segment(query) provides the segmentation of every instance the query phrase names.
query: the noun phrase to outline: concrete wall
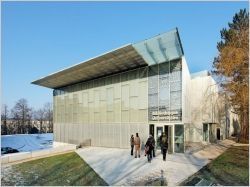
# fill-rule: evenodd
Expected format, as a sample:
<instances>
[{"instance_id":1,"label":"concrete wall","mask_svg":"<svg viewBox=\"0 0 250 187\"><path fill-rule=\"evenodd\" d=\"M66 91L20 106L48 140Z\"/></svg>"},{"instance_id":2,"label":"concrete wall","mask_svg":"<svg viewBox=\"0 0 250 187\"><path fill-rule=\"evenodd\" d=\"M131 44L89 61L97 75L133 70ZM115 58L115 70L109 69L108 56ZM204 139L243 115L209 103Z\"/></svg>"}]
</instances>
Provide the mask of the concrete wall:
<instances>
[{"instance_id":1,"label":"concrete wall","mask_svg":"<svg viewBox=\"0 0 250 187\"><path fill-rule=\"evenodd\" d=\"M24 160L35 158L48 156L53 155L59 153L63 153L68 151L72 151L76 150L76 145L68 144L61 143L57 142L57 146L55 146L55 147L43 150L39 150L30 152L24 152L9 154L1 156L1 163L4 164L21 161Z\"/></svg>"},{"instance_id":2,"label":"concrete wall","mask_svg":"<svg viewBox=\"0 0 250 187\"><path fill-rule=\"evenodd\" d=\"M188 128L186 128L187 134L187 141L195 142L199 142L203 141L203 123L211 123L222 124L222 118L223 114L221 113L222 109L222 104L219 97L218 91L218 87L216 83L213 78L209 75L205 76L206 75L200 75L202 76L197 76L191 79L190 89L191 107L190 106L191 112L191 122ZM222 133L223 131L224 126L222 125Z\"/></svg>"}]
</instances>

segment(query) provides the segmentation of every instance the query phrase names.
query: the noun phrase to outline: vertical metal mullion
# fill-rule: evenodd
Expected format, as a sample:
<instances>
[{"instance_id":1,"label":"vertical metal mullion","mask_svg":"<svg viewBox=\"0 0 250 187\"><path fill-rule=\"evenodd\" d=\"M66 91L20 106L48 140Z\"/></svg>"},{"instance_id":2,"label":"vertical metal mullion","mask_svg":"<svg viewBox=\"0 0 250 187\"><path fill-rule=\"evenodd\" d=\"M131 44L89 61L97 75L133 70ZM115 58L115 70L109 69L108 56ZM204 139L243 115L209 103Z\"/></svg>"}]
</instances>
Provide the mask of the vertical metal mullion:
<instances>
[{"instance_id":1,"label":"vertical metal mullion","mask_svg":"<svg viewBox=\"0 0 250 187\"><path fill-rule=\"evenodd\" d=\"M122 129L121 131L122 125L122 87L121 78L122 74L119 74L120 81L119 79L120 83L119 81L120 85L120 148L123 146L121 145L122 143Z\"/></svg>"},{"instance_id":2,"label":"vertical metal mullion","mask_svg":"<svg viewBox=\"0 0 250 187\"><path fill-rule=\"evenodd\" d=\"M170 75L171 77L170 70L170 65L171 61L169 61L168 66L168 73L169 81L168 79L169 93L169 123L171 123L171 119L170 115L171 111L171 92L170 88L171 90L170 83Z\"/></svg>"},{"instance_id":3,"label":"vertical metal mullion","mask_svg":"<svg viewBox=\"0 0 250 187\"><path fill-rule=\"evenodd\" d=\"M160 77L159 72L159 64L157 64L157 69L158 67L157 71L158 69L157 79L158 77L158 91L157 95L158 99L158 122L160 122L160 121L159 118L160 120L159 109L159 98L160 100L159 95L160 91L159 82Z\"/></svg>"}]
</instances>

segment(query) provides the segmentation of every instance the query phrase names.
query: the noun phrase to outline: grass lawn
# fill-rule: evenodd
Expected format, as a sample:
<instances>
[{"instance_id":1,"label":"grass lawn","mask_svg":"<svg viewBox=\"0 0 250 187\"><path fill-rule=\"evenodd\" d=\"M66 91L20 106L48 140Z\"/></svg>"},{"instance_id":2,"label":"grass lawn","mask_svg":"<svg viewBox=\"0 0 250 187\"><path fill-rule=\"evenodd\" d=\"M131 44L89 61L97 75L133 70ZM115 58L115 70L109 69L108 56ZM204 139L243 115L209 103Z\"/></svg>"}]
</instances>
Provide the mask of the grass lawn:
<instances>
[{"instance_id":1,"label":"grass lawn","mask_svg":"<svg viewBox=\"0 0 250 187\"><path fill-rule=\"evenodd\" d=\"M26 186L35 186L37 185L42 186L46 185L47 186L91 186L91 185L98 186L108 185L91 167L74 152L71 153L63 154L49 157L9 166L5 168L2 168L1 177L1 184L11 186L17 185Z\"/></svg>"},{"instance_id":2,"label":"grass lawn","mask_svg":"<svg viewBox=\"0 0 250 187\"><path fill-rule=\"evenodd\" d=\"M185 186L192 186L194 185L202 179L204 179L218 185L247 186L249 185L249 147L247 146L232 146L221 155L199 171L195 174L180 184L180 185Z\"/></svg>"}]
</instances>

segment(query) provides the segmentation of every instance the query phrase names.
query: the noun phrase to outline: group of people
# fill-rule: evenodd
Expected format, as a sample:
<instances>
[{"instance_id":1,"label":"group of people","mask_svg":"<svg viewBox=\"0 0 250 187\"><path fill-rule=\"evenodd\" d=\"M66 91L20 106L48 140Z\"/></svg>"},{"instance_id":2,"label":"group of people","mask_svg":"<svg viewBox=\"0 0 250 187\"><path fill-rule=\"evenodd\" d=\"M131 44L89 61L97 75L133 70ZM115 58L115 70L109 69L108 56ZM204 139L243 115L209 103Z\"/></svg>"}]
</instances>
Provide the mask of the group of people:
<instances>
[{"instance_id":1,"label":"group of people","mask_svg":"<svg viewBox=\"0 0 250 187\"><path fill-rule=\"evenodd\" d=\"M155 142L156 144L154 137L150 134L145 145L145 156L147 156L148 162L151 162L152 158L155 157L155 147L156 149ZM140 157L141 141L138 133L136 133L136 136L131 135L130 141L131 147L131 156L133 156L134 150L135 147L135 158ZM168 147L168 138L164 132L163 132L159 138L159 141L161 149L161 153L163 154L163 161L166 161L166 155Z\"/></svg>"}]
</instances>

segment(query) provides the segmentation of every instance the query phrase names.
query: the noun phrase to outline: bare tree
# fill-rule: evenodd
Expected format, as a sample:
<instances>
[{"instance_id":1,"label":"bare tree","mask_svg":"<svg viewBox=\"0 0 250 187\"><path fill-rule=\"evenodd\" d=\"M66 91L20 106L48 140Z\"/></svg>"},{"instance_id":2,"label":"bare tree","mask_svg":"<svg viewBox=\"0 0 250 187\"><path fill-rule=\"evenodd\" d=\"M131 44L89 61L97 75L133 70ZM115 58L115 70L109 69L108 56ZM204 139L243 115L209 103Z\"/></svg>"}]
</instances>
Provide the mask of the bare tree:
<instances>
[{"instance_id":1,"label":"bare tree","mask_svg":"<svg viewBox=\"0 0 250 187\"><path fill-rule=\"evenodd\" d=\"M30 122L31 118L31 109L28 105L28 104L27 100L22 98L17 101L15 105L11 111L13 119L15 119L17 122L17 133L28 133L27 126L28 122Z\"/></svg>"},{"instance_id":2,"label":"bare tree","mask_svg":"<svg viewBox=\"0 0 250 187\"><path fill-rule=\"evenodd\" d=\"M3 106L2 104L1 119L1 128L2 126L1 130L1 134L5 135L8 134L7 120L8 118L9 112L8 107L5 103Z\"/></svg>"},{"instance_id":3,"label":"bare tree","mask_svg":"<svg viewBox=\"0 0 250 187\"><path fill-rule=\"evenodd\" d=\"M35 113L35 119L39 121L40 125L40 129L39 127L40 131L39 129L40 133L42 133L42 126L45 119L45 111L43 107L42 109L38 109Z\"/></svg>"},{"instance_id":4,"label":"bare tree","mask_svg":"<svg viewBox=\"0 0 250 187\"><path fill-rule=\"evenodd\" d=\"M49 132L53 132L53 116L52 103L48 102L49 103L45 103L44 107L45 115L45 120L48 121L49 125L48 123L49 127Z\"/></svg>"}]
</instances>

